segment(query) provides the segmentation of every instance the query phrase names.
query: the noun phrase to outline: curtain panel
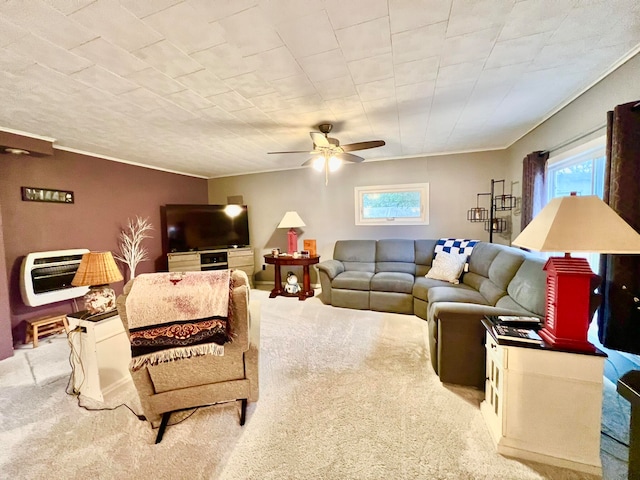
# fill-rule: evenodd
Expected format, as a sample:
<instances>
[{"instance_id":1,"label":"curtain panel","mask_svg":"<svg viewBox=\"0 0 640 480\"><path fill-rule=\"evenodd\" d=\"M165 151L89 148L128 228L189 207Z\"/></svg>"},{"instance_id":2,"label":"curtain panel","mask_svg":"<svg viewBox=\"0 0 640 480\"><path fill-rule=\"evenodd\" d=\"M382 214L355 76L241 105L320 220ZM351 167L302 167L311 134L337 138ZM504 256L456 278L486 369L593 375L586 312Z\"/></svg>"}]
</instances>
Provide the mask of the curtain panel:
<instances>
[{"instance_id":1,"label":"curtain panel","mask_svg":"<svg viewBox=\"0 0 640 480\"><path fill-rule=\"evenodd\" d=\"M640 103L634 102L616 106L614 111L607 114L607 139L604 196L604 201L639 233L640 231L640 107ZM605 347L637 354L640 353L640 302L636 299L640 298L640 255L601 255L599 272L604 281L601 288L603 300L598 315L599 339Z\"/></svg>"},{"instance_id":2,"label":"curtain panel","mask_svg":"<svg viewBox=\"0 0 640 480\"><path fill-rule=\"evenodd\" d=\"M523 167L521 217L521 232L531 221L542 209L546 203L546 164L549 157L549 152L536 151L529 154L523 159Z\"/></svg>"}]
</instances>

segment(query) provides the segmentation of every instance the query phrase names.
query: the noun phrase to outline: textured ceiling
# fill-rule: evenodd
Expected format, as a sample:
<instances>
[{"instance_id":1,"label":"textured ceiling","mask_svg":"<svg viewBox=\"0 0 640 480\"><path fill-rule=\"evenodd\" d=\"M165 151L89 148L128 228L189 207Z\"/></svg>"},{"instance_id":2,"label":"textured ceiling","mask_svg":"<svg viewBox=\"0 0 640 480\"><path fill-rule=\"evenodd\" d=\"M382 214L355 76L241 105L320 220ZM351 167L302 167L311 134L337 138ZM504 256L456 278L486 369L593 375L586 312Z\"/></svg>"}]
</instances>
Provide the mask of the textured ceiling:
<instances>
[{"instance_id":1,"label":"textured ceiling","mask_svg":"<svg viewBox=\"0 0 640 480\"><path fill-rule=\"evenodd\" d=\"M506 147L603 76L640 46L640 3L636 0L184 0L0 0L0 127L57 139L55 145L179 172L210 177L299 167L309 154L267 155L271 151L311 149L310 131L321 122L334 122L332 135L344 144L382 138L387 146L360 152L365 159L390 158Z\"/></svg>"}]
</instances>

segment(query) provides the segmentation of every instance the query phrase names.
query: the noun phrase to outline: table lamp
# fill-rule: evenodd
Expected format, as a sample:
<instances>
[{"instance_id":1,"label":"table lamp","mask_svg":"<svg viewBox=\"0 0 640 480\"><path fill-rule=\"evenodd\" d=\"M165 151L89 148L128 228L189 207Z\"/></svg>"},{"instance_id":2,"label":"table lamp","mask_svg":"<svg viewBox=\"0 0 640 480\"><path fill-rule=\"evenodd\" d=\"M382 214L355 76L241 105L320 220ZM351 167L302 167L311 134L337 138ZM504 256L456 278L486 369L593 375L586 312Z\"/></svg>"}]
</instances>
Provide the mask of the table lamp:
<instances>
[{"instance_id":1,"label":"table lamp","mask_svg":"<svg viewBox=\"0 0 640 480\"><path fill-rule=\"evenodd\" d=\"M544 326L538 333L550 346L581 351L592 352L596 349L587 339L590 317L589 305L592 292L591 281L594 275L586 259L571 257L569 252L582 252L612 254L640 254L640 235L603 201L596 196L577 196L573 192L570 196L553 198L517 237L511 244L539 252L568 252L562 257L550 257L543 268L547 271L547 279Z\"/></svg>"},{"instance_id":2,"label":"table lamp","mask_svg":"<svg viewBox=\"0 0 640 480\"><path fill-rule=\"evenodd\" d=\"M295 229L297 228L306 226L298 214L294 211L289 211L285 213L285 214L277 228L289 228L288 235L288 253L292 254L297 251L297 233Z\"/></svg>"},{"instance_id":3,"label":"table lamp","mask_svg":"<svg viewBox=\"0 0 640 480\"><path fill-rule=\"evenodd\" d=\"M91 315L104 313L115 310L116 306L116 298L114 290L107 284L120 281L124 279L116 264L111 252L108 251L104 252L91 252L83 254L79 267L71 283L74 286L90 286L89 290L84 296L85 308Z\"/></svg>"}]
</instances>

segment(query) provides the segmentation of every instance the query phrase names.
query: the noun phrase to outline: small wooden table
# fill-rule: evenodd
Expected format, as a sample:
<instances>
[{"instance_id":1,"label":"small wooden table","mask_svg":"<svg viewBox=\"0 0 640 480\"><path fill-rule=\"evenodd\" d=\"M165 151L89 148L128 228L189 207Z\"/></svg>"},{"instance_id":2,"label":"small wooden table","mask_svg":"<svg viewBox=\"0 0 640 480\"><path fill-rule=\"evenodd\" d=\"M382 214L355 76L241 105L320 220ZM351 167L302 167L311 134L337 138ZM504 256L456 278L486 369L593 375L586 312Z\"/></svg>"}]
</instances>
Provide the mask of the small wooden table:
<instances>
[{"instance_id":1,"label":"small wooden table","mask_svg":"<svg viewBox=\"0 0 640 480\"><path fill-rule=\"evenodd\" d=\"M33 342L33 348L38 347L39 337L44 335L61 333L62 331L69 333L69 326L66 314L59 314L55 315L30 319L26 319L26 332L24 342L25 345L31 341Z\"/></svg>"},{"instance_id":2,"label":"small wooden table","mask_svg":"<svg viewBox=\"0 0 640 480\"><path fill-rule=\"evenodd\" d=\"M275 266L275 271L274 288L268 297L273 298L279 295L286 296L297 296L301 302L309 297L314 296L314 292L310 285L310 277L309 266L318 263L320 256L314 256L303 258L295 258L291 256L285 255L273 256L271 253L264 256L266 264L271 264ZM288 294L282 287L282 281L280 267L284 265L289 266L303 266L303 285L301 291L297 294Z\"/></svg>"}]
</instances>

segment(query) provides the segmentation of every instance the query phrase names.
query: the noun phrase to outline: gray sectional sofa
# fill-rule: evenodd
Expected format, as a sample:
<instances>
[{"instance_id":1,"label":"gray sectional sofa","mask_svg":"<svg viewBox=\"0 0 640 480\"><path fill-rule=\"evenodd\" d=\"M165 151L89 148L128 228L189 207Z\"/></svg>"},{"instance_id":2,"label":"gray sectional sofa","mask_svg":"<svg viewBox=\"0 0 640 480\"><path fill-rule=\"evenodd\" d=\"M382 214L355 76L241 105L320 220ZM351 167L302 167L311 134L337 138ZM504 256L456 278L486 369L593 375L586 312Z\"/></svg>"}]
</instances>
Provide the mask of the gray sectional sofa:
<instances>
[{"instance_id":1,"label":"gray sectional sofa","mask_svg":"<svg viewBox=\"0 0 640 480\"><path fill-rule=\"evenodd\" d=\"M480 321L486 315L516 314L543 317L545 305L546 273L543 269L545 261L521 250L503 245L481 242L475 246L468 260L468 269L457 284L425 277L432 265L437 240L386 239L382 240L342 240L335 243L333 259L318 264L321 287L320 299L326 304L342 307L408 314L414 314L428 322L430 356L433 367L443 382L484 388L485 370L484 329Z\"/></svg>"}]
</instances>

